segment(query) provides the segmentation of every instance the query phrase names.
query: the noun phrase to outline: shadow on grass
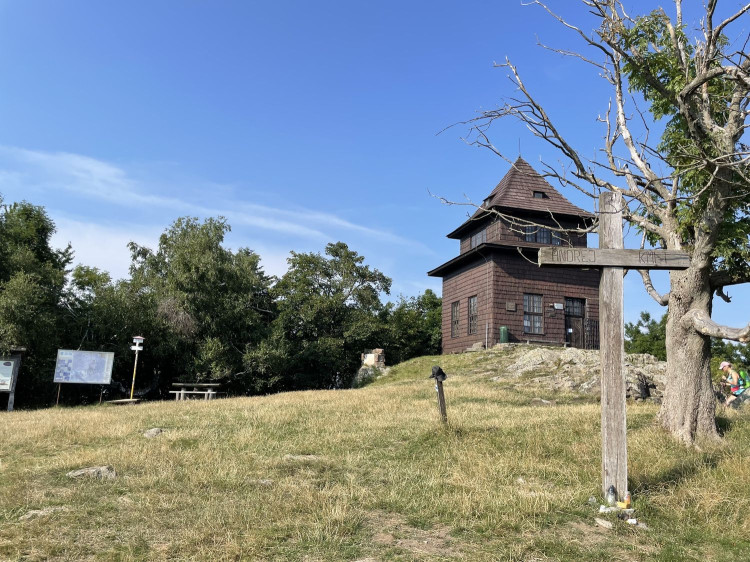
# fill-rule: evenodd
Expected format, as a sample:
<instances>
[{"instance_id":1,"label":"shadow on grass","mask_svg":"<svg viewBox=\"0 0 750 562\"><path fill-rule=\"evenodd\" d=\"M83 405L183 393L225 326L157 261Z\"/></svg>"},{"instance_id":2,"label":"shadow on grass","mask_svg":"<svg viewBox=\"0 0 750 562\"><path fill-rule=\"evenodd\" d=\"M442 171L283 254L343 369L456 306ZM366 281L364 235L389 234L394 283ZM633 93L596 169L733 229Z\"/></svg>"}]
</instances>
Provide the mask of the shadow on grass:
<instances>
[{"instance_id":1,"label":"shadow on grass","mask_svg":"<svg viewBox=\"0 0 750 562\"><path fill-rule=\"evenodd\" d=\"M649 476L635 476L631 475L630 482L630 486L633 491L640 494L662 490L669 487L675 487L694 476L701 471L707 468L715 470L718 466L722 455L720 451L709 453L704 453L697 457L687 461L683 460L675 460L671 467Z\"/></svg>"},{"instance_id":2,"label":"shadow on grass","mask_svg":"<svg viewBox=\"0 0 750 562\"><path fill-rule=\"evenodd\" d=\"M719 434L723 437L732 427L734 421L728 418L721 416L716 416L716 423Z\"/></svg>"}]
</instances>

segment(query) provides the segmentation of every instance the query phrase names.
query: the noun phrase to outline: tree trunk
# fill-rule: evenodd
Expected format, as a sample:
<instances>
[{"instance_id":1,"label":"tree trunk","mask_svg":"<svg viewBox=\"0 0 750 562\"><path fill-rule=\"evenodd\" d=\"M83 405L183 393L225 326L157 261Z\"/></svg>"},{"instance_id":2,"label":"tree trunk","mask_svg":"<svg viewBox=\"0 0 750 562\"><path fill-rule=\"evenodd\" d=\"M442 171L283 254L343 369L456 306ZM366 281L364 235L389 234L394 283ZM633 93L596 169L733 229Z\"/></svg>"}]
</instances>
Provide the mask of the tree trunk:
<instances>
[{"instance_id":1,"label":"tree trunk","mask_svg":"<svg viewBox=\"0 0 750 562\"><path fill-rule=\"evenodd\" d=\"M688 311L696 308L710 312L711 294L706 271L691 268L685 271L671 273L671 286L666 334L667 364L667 383L659 416L662 425L683 443L691 445L700 440L719 440L719 436L715 421L715 400L710 371L710 338L699 333L681 320Z\"/></svg>"}]
</instances>

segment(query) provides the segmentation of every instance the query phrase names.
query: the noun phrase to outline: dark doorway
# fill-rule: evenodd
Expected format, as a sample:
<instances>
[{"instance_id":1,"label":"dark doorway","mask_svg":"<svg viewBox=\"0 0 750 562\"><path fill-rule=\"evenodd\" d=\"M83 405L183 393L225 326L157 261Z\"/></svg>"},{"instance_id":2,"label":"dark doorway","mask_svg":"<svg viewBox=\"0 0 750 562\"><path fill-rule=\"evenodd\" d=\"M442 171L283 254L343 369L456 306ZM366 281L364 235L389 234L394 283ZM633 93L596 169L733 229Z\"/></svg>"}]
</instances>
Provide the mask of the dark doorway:
<instances>
[{"instance_id":1,"label":"dark doorway","mask_svg":"<svg viewBox=\"0 0 750 562\"><path fill-rule=\"evenodd\" d=\"M584 322L585 312L585 299L571 298L565 297L565 321L566 341L569 346L580 348L585 348Z\"/></svg>"}]
</instances>

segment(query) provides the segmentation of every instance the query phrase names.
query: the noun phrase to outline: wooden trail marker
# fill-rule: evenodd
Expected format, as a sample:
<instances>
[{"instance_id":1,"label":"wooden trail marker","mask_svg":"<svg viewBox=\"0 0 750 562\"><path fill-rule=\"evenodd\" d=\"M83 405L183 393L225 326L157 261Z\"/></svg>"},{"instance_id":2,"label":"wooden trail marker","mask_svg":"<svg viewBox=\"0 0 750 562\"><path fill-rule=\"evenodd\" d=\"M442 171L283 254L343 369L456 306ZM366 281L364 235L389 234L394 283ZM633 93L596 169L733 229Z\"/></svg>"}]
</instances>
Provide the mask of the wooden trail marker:
<instances>
[{"instance_id":1,"label":"wooden trail marker","mask_svg":"<svg viewBox=\"0 0 750 562\"><path fill-rule=\"evenodd\" d=\"M545 247L539 249L538 263L541 265L575 267L616 267L632 269L664 269L668 270L681 269L687 269L690 265L690 260L688 255L682 252L670 250L639 250L578 248L556 247Z\"/></svg>"},{"instance_id":2,"label":"wooden trail marker","mask_svg":"<svg viewBox=\"0 0 750 562\"><path fill-rule=\"evenodd\" d=\"M623 250L622 208L623 202L621 193L605 192L600 195L599 228L600 249L552 247L540 248L538 262L540 266L557 266L591 268L598 267L602 268L599 293L600 327L601 395L602 462L602 491L605 496L610 486L614 486L619 500L623 500L627 488L626 395L624 367L623 269L687 269L691 262L686 253L664 250Z\"/></svg>"},{"instance_id":3,"label":"wooden trail marker","mask_svg":"<svg viewBox=\"0 0 750 562\"><path fill-rule=\"evenodd\" d=\"M447 415L445 399L443 388L443 381L448 377L439 366L433 366L430 378L434 378L436 382L436 388L438 400L438 407L442 422L447 424Z\"/></svg>"}]
</instances>

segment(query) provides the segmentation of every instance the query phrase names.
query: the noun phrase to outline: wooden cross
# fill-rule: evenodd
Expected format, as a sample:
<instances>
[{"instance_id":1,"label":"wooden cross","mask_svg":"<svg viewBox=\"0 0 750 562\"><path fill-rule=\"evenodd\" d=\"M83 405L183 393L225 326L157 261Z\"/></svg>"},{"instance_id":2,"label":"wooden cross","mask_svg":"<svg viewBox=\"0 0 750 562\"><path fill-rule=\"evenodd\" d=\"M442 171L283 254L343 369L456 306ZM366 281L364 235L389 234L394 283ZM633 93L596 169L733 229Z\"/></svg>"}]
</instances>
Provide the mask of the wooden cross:
<instances>
[{"instance_id":1,"label":"wooden cross","mask_svg":"<svg viewBox=\"0 0 750 562\"><path fill-rule=\"evenodd\" d=\"M623 275L623 269L687 269L690 264L689 256L681 252L665 250L625 250L623 244L622 214L623 202L621 193L605 192L600 195L599 228L599 249L552 247L540 248L537 264L544 266L582 267L587 268L600 267L602 271L599 290L601 385L602 473L602 490L605 495L610 486L614 486L619 500L623 500L627 488L627 456L624 360Z\"/></svg>"}]
</instances>

